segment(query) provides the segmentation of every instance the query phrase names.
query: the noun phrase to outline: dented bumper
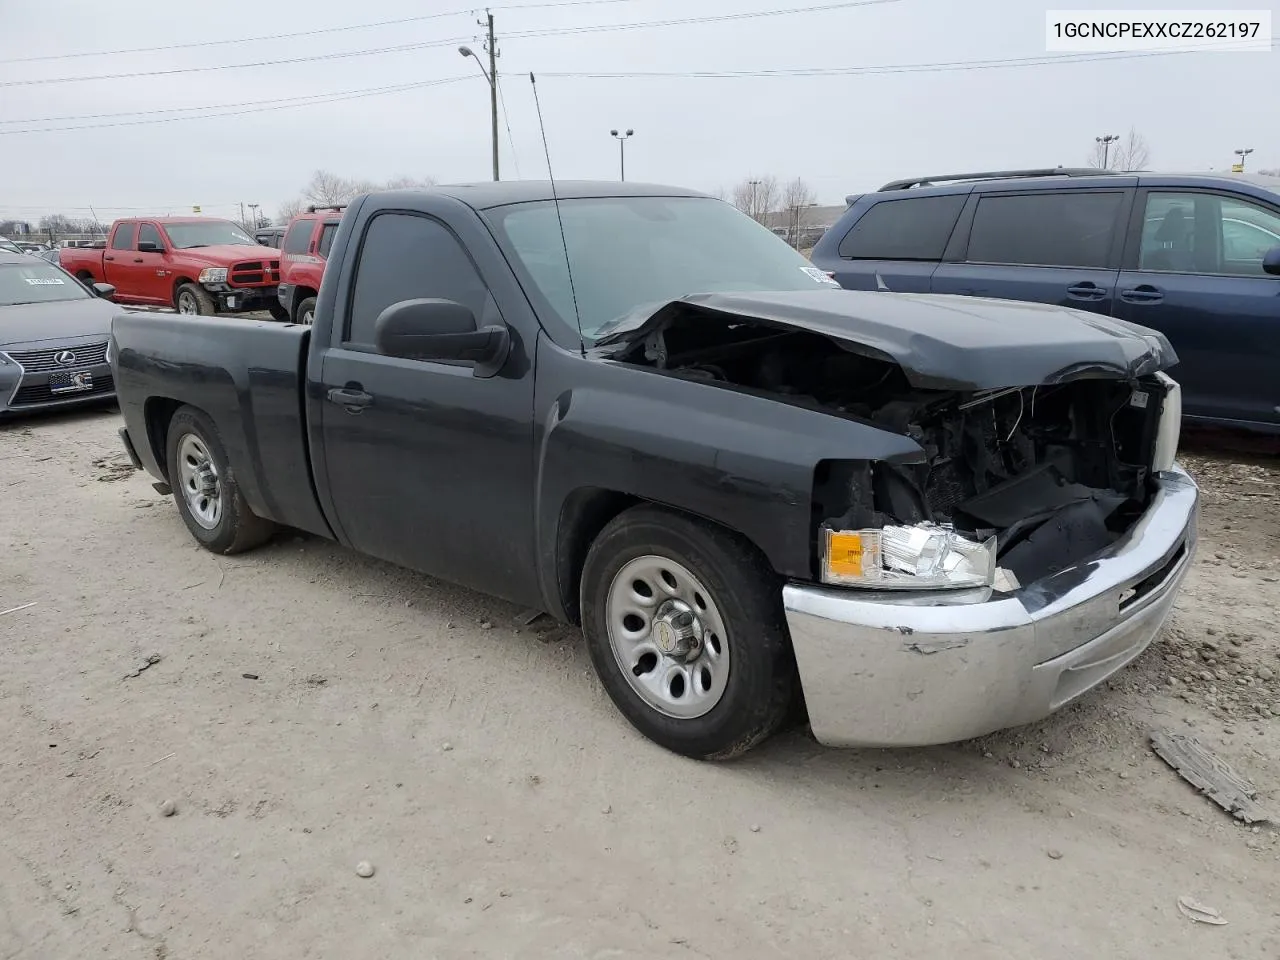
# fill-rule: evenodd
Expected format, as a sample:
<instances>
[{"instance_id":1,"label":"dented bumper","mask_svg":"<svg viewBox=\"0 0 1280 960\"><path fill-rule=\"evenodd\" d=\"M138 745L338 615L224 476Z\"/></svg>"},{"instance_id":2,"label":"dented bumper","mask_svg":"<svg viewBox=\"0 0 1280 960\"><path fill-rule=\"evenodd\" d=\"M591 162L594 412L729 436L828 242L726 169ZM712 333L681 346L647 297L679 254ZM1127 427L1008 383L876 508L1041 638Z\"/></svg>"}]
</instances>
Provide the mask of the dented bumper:
<instances>
[{"instance_id":1,"label":"dented bumper","mask_svg":"<svg viewBox=\"0 0 1280 960\"><path fill-rule=\"evenodd\" d=\"M1178 466L1158 479L1159 488L1145 514L1128 534L1101 557L1005 595L978 591L917 594L855 591L792 583L783 588L784 606L813 732L818 741L833 746L915 746L953 742L1041 719L1100 684L1138 656L1156 636L1168 616L1193 556L1197 537L1198 491L1190 477Z\"/></svg>"}]
</instances>

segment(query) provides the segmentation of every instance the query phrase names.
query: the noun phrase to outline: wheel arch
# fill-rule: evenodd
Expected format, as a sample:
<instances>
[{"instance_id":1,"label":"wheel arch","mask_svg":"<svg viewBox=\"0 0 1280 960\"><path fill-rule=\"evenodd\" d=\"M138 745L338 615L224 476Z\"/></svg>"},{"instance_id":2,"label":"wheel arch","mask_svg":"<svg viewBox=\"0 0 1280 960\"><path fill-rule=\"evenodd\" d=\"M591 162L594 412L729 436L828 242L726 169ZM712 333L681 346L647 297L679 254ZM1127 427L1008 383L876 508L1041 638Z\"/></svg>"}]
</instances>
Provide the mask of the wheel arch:
<instances>
[{"instance_id":1,"label":"wheel arch","mask_svg":"<svg viewBox=\"0 0 1280 960\"><path fill-rule=\"evenodd\" d=\"M674 505L624 492L598 487L582 487L571 492L565 499L561 507L556 533L555 564L554 572L558 599L567 621L581 626L580 590L586 559L592 545L608 524L625 511L638 506L650 506L662 509L731 534L748 544L769 567L766 554L757 543L741 531L713 519Z\"/></svg>"},{"instance_id":2,"label":"wheel arch","mask_svg":"<svg viewBox=\"0 0 1280 960\"><path fill-rule=\"evenodd\" d=\"M190 404L168 397L149 397L145 402L143 412L148 444L152 454L167 482L172 482L167 455L167 440L169 428L176 412L181 408Z\"/></svg>"},{"instance_id":3,"label":"wheel arch","mask_svg":"<svg viewBox=\"0 0 1280 960\"><path fill-rule=\"evenodd\" d=\"M291 319L296 320L301 303L309 298L318 298L318 290L305 285L300 285L295 288L292 299L292 310Z\"/></svg>"},{"instance_id":4,"label":"wheel arch","mask_svg":"<svg viewBox=\"0 0 1280 960\"><path fill-rule=\"evenodd\" d=\"M179 276L174 279L171 291L171 301L176 310L177 304L178 293L181 287L187 284L195 284L196 282L193 278L186 276Z\"/></svg>"}]
</instances>

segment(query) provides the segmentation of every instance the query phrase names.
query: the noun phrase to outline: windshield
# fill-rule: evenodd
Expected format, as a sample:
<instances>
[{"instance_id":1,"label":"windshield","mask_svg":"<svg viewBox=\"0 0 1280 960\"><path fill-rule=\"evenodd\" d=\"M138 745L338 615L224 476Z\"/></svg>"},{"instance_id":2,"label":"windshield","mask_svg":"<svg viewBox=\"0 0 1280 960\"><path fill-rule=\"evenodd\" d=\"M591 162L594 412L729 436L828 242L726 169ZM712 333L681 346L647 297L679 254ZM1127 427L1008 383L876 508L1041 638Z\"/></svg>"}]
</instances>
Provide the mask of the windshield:
<instances>
[{"instance_id":1,"label":"windshield","mask_svg":"<svg viewBox=\"0 0 1280 960\"><path fill-rule=\"evenodd\" d=\"M0 264L0 306L85 299L90 296L86 288L58 267L32 256L29 263L15 264Z\"/></svg>"},{"instance_id":2,"label":"windshield","mask_svg":"<svg viewBox=\"0 0 1280 960\"><path fill-rule=\"evenodd\" d=\"M238 226L226 221L168 223L164 228L173 246L178 249L187 249L215 245L246 245L257 246L256 242Z\"/></svg>"},{"instance_id":3,"label":"windshield","mask_svg":"<svg viewBox=\"0 0 1280 960\"><path fill-rule=\"evenodd\" d=\"M832 284L826 275L770 231L728 204L709 197L638 197L571 199L560 203L574 286L571 291L555 208L551 201L509 205L485 212L534 285L561 320L577 332L572 300L575 291L583 335L591 341L610 331L611 323L648 304L656 305L696 293L806 290Z\"/></svg>"}]
</instances>

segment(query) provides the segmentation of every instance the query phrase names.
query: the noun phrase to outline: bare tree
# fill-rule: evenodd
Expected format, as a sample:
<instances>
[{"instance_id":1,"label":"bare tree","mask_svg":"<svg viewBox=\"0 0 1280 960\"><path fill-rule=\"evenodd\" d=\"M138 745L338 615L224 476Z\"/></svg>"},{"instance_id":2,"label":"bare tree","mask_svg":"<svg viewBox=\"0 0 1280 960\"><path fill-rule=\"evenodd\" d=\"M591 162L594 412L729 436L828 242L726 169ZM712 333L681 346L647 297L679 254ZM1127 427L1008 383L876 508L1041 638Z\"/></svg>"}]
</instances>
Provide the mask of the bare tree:
<instances>
[{"instance_id":1,"label":"bare tree","mask_svg":"<svg viewBox=\"0 0 1280 960\"><path fill-rule=\"evenodd\" d=\"M1273 168L1271 169L1263 169L1258 172L1262 175L1269 176L1280 177L1280 168Z\"/></svg>"},{"instance_id":2,"label":"bare tree","mask_svg":"<svg viewBox=\"0 0 1280 960\"><path fill-rule=\"evenodd\" d=\"M358 193L353 182L328 171L317 170L304 188L302 193L305 200L318 206L331 206L345 203Z\"/></svg>"},{"instance_id":3,"label":"bare tree","mask_svg":"<svg viewBox=\"0 0 1280 960\"><path fill-rule=\"evenodd\" d=\"M776 178L772 174L761 177L752 176L735 186L732 192L732 202L740 210L762 224L766 224L770 214L777 206L779 192Z\"/></svg>"},{"instance_id":4,"label":"bare tree","mask_svg":"<svg viewBox=\"0 0 1280 960\"><path fill-rule=\"evenodd\" d=\"M277 223L286 223L303 211L305 204L303 198L294 198L281 205L277 213Z\"/></svg>"},{"instance_id":5,"label":"bare tree","mask_svg":"<svg viewBox=\"0 0 1280 960\"><path fill-rule=\"evenodd\" d=\"M429 176L420 178L409 176L400 176L389 179L384 187L389 190L423 188L436 185L437 181L434 177Z\"/></svg>"},{"instance_id":6,"label":"bare tree","mask_svg":"<svg viewBox=\"0 0 1280 960\"><path fill-rule=\"evenodd\" d=\"M809 208L816 203L816 196L814 192L802 178L797 177L787 183L782 195L782 208L786 218L787 241L794 247L799 247L801 231Z\"/></svg>"},{"instance_id":7,"label":"bare tree","mask_svg":"<svg viewBox=\"0 0 1280 960\"><path fill-rule=\"evenodd\" d=\"M1147 169L1150 160L1150 149L1146 138L1132 126L1127 136L1118 144L1114 154L1112 168L1121 171L1135 171Z\"/></svg>"},{"instance_id":8,"label":"bare tree","mask_svg":"<svg viewBox=\"0 0 1280 960\"><path fill-rule=\"evenodd\" d=\"M713 191L709 195L718 200L727 202L729 199L729 191L724 186L719 186Z\"/></svg>"}]
</instances>

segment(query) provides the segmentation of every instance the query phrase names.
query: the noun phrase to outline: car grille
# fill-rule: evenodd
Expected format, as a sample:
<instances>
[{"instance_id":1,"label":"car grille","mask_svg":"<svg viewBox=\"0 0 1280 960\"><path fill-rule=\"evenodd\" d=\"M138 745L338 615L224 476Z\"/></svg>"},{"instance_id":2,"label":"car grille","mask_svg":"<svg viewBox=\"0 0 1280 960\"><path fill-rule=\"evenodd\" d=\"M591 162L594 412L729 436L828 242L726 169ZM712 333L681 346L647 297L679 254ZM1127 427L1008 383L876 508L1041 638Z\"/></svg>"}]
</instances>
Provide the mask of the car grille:
<instances>
[{"instance_id":1,"label":"car grille","mask_svg":"<svg viewBox=\"0 0 1280 960\"><path fill-rule=\"evenodd\" d=\"M48 383L24 385L19 387L10 402L11 407L39 404L55 401L71 401L111 394L114 390L114 384L111 375L94 376L92 389L70 394L53 394Z\"/></svg>"},{"instance_id":2,"label":"car grille","mask_svg":"<svg viewBox=\"0 0 1280 960\"><path fill-rule=\"evenodd\" d=\"M106 341L92 344L28 351L10 351L5 355L29 372L56 371L74 369L104 363L108 346ZM60 362L57 358L61 353L72 353L75 359L69 363Z\"/></svg>"},{"instance_id":3,"label":"car grille","mask_svg":"<svg viewBox=\"0 0 1280 960\"><path fill-rule=\"evenodd\" d=\"M232 285L243 286L265 285L280 282L280 261L278 260L248 261L235 264L229 272L229 281Z\"/></svg>"}]
</instances>

